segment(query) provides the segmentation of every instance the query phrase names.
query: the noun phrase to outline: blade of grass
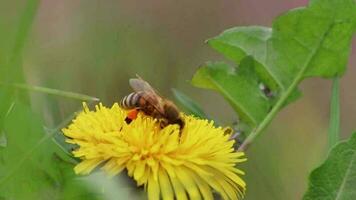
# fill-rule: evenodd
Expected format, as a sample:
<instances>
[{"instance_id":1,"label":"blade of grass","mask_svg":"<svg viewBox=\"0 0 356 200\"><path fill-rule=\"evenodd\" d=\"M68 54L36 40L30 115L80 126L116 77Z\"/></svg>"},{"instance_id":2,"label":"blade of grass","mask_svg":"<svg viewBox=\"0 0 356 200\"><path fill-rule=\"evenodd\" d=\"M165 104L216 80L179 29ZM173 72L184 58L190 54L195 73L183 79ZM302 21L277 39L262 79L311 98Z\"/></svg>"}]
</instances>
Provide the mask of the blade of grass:
<instances>
[{"instance_id":1,"label":"blade of grass","mask_svg":"<svg viewBox=\"0 0 356 200\"><path fill-rule=\"evenodd\" d=\"M13 47L11 53L8 65L6 66L5 67L8 74L5 77L5 81L8 82L16 81L17 82L24 82L24 75L22 71L22 52L24 47L33 23L35 16L36 15L39 3L39 0L28 0L25 7L21 17L17 31L15 37L15 42Z\"/></svg>"},{"instance_id":2,"label":"blade of grass","mask_svg":"<svg viewBox=\"0 0 356 200\"><path fill-rule=\"evenodd\" d=\"M31 26L32 26L33 20L37 12L37 9L39 4L39 0L28 0L27 3L25 10L21 18L22 19L16 36L16 41L14 46L12 55L11 60L12 61L16 60L21 53L25 43Z\"/></svg>"},{"instance_id":3,"label":"blade of grass","mask_svg":"<svg viewBox=\"0 0 356 200\"><path fill-rule=\"evenodd\" d=\"M177 100L184 108L187 112L203 119L210 119L200 107L197 103L196 103L189 97L176 89L172 89L174 95Z\"/></svg>"},{"instance_id":4,"label":"blade of grass","mask_svg":"<svg viewBox=\"0 0 356 200\"><path fill-rule=\"evenodd\" d=\"M339 77L337 77L333 79L332 92L330 106L330 119L329 123L328 142L328 149L330 149L339 141L340 127L340 88Z\"/></svg>"},{"instance_id":5,"label":"blade of grass","mask_svg":"<svg viewBox=\"0 0 356 200\"><path fill-rule=\"evenodd\" d=\"M16 84L11 84L9 85L20 89L22 89L27 90L44 93L52 95L60 96L68 98L75 99L83 101L99 101L100 99L96 97L93 97L88 95L72 92L55 89L44 87L38 86L34 86L26 84L14 83ZM0 83L0 85L4 85L6 84Z\"/></svg>"},{"instance_id":6,"label":"blade of grass","mask_svg":"<svg viewBox=\"0 0 356 200\"><path fill-rule=\"evenodd\" d=\"M18 24L17 29L15 36L14 45L10 48L9 55L5 56L7 58L4 62L0 68L0 80L6 83L14 82L24 82L24 76L22 68L22 51L25 45L27 37L33 22L35 16L37 12L37 9L39 4L39 0L28 0L25 7L23 12L19 13L21 14L20 20ZM0 130L4 129L3 128L3 121L5 113L11 105L11 101L13 101L13 92L10 87L6 87L0 91L0 100L2 105L0 105ZM22 99L23 97L23 102L28 102L27 94L21 94ZM7 39L12 40L7 36L1 39Z\"/></svg>"}]
</instances>

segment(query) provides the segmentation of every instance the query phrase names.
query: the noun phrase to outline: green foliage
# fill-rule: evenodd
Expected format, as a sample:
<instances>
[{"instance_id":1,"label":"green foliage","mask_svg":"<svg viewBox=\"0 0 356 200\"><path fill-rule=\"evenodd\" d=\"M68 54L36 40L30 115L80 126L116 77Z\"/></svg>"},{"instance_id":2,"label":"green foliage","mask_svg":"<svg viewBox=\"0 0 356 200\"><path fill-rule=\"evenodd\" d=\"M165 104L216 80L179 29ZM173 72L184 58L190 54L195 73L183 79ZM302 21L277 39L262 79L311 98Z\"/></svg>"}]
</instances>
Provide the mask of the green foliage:
<instances>
[{"instance_id":1,"label":"green foliage","mask_svg":"<svg viewBox=\"0 0 356 200\"><path fill-rule=\"evenodd\" d=\"M305 78L318 76L327 78L342 75L345 70L350 49L350 44L356 25L356 6L354 0L316 0L310 2L308 7L292 10L278 17L274 20L272 28L254 26L233 28L212 39L208 40L209 45L236 63L239 67L233 67L220 62L208 63L197 71L193 78L192 82L195 86L215 90L219 92L227 99L243 121L249 124L254 130L246 140L246 144L250 143L269 123L280 109L296 98L298 93L297 86ZM267 92L260 88L261 84L271 90Z\"/></svg>"},{"instance_id":2,"label":"green foliage","mask_svg":"<svg viewBox=\"0 0 356 200\"><path fill-rule=\"evenodd\" d=\"M304 78L317 76L328 78L341 76L345 70L350 48L351 39L355 29L356 11L354 0L312 0L308 7L289 11L275 20L272 28L257 26L233 28L208 41L209 45L235 63L239 67L234 67L222 62L210 62L198 70L192 81L194 85L220 92L229 102L245 124L250 126L247 130L253 130L246 142L250 142L265 128L279 110L299 97L298 85ZM138 193L135 185L127 186L128 180L113 180L96 173L87 177L78 178L73 172L73 160L68 156L71 146L63 143L63 136L58 134L59 130L63 125L49 131L44 130L42 119L32 111L27 91L33 91L87 101L97 101L96 97L42 87L27 85L22 70L22 52L39 4L39 0L28 0L24 5L22 0L15 3L20 5L10 24L0 16L0 167L0 199L117 199L117 197L142 199L144 195ZM351 139L334 147L325 163L313 171L310 177L309 189L303 199L355 199L355 180L356 132ZM339 86L335 80L331 109L331 119L329 137L331 146L338 140L339 128ZM105 41L98 42L101 49L112 48L114 53L108 54L96 49L93 57L89 55L88 63L95 63L102 68L110 57L117 58L117 45L113 40L106 36ZM187 111L199 117L208 118L201 108L191 99L181 92L174 90L175 96ZM126 77L125 73L113 73L109 70L102 70L103 76L115 74L115 78L122 80ZM132 40L127 40L127 47L133 49L136 42L139 50L142 45L135 35ZM138 67L141 62L147 64L147 59L137 59L137 54L131 54ZM124 64L130 55L125 53L123 56ZM267 87L270 91L264 91L262 87ZM151 51L151 45L145 45ZM96 27L94 35L97 39ZM106 95L107 90L101 90ZM151 68L146 71L152 72ZM116 31L105 31L111 33Z\"/></svg>"},{"instance_id":3,"label":"green foliage","mask_svg":"<svg viewBox=\"0 0 356 200\"><path fill-rule=\"evenodd\" d=\"M329 145L329 149L333 147L339 140L340 126L340 82L338 77L337 77L333 80L332 93L330 105L330 113L329 132L328 139Z\"/></svg>"},{"instance_id":4,"label":"green foliage","mask_svg":"<svg viewBox=\"0 0 356 200\"><path fill-rule=\"evenodd\" d=\"M193 79L193 84L218 91L226 98L240 116L244 120L254 126L261 122L272 106L272 102L267 98L259 88L259 80L254 71L255 66L257 63L250 57L246 57L241 63L239 69L232 68L223 62L207 63L205 67L199 69Z\"/></svg>"},{"instance_id":5,"label":"green foliage","mask_svg":"<svg viewBox=\"0 0 356 200\"><path fill-rule=\"evenodd\" d=\"M51 138L53 134L45 134L39 118L25 105L18 101L15 101L12 108L4 122L4 130L8 143L5 147L0 149L0 158L1 162L0 169L0 196L6 199L66 199L66 196L77 196L87 193L83 184L73 179L74 175L72 170L73 165L66 162L62 159L67 159L58 147L52 142Z\"/></svg>"},{"instance_id":6,"label":"green foliage","mask_svg":"<svg viewBox=\"0 0 356 200\"><path fill-rule=\"evenodd\" d=\"M70 97L83 98L89 98L89 97L77 94L37 87L32 87L25 84L22 66L22 50L25 45L29 31L39 3L37 0L29 0L25 5L19 19L12 20L15 22L9 26L3 27L4 23L0 23L0 83L0 166L0 199L97 199L97 196L89 192L83 181L74 180L73 164L66 162L71 159L54 143L52 139L53 135L56 131L46 135L43 125L39 117L32 111L27 91L20 91L19 88L33 90Z\"/></svg>"},{"instance_id":7,"label":"green foliage","mask_svg":"<svg viewBox=\"0 0 356 200\"><path fill-rule=\"evenodd\" d=\"M348 200L355 199L356 195L356 133L353 133L352 137L348 141L344 141L334 146L325 162L319 167L313 170L309 178L309 185L308 190L305 195L303 199L306 200L312 200L316 199L325 200Z\"/></svg>"},{"instance_id":8,"label":"green foliage","mask_svg":"<svg viewBox=\"0 0 356 200\"><path fill-rule=\"evenodd\" d=\"M25 84L14 84L13 86L18 88L32 91L39 92L47 94L65 97L82 101L99 101L99 99L95 97L90 96L83 94L72 92L60 90L49 88L38 86L33 86Z\"/></svg>"},{"instance_id":9,"label":"green foliage","mask_svg":"<svg viewBox=\"0 0 356 200\"><path fill-rule=\"evenodd\" d=\"M174 95L177 100L183 107L186 112L195 116L203 119L207 119L209 118L198 104L193 100L189 97L183 93L176 89L172 89Z\"/></svg>"},{"instance_id":10,"label":"green foliage","mask_svg":"<svg viewBox=\"0 0 356 200\"><path fill-rule=\"evenodd\" d=\"M238 27L227 30L218 36L208 40L208 44L213 48L235 63L236 67L231 66L222 62L208 62L197 71L192 80L192 84L198 87L214 90L223 95L239 116L242 122L249 124L251 132L240 148L240 150L246 150L247 146L258 136L280 110L282 108L299 97L298 84L306 78L313 77L334 78L329 135L329 142L331 146L337 143L339 134L340 115L339 100L339 78L344 73L350 51L350 45L356 26L356 5L354 0L314 0L309 3L308 7L295 9L289 11L274 20L272 28L258 26ZM355 199L356 177L356 166L354 162L356 158L356 132L349 141L340 143L331 152L327 161L311 173L309 189L304 199Z\"/></svg>"}]
</instances>

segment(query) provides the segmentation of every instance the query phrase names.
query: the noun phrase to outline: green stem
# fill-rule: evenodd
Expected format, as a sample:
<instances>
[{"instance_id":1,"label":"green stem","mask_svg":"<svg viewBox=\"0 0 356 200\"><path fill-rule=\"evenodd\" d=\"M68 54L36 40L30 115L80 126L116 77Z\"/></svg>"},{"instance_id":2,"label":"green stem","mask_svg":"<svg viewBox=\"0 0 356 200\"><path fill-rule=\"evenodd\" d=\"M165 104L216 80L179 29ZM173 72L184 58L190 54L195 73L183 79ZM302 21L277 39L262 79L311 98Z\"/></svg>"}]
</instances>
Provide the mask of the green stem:
<instances>
[{"instance_id":1,"label":"green stem","mask_svg":"<svg viewBox=\"0 0 356 200\"><path fill-rule=\"evenodd\" d=\"M36 14L39 3L39 0L28 0L23 13L21 19L20 25L16 35L15 45L14 46L12 54L11 61L15 60L21 53L23 48L29 32Z\"/></svg>"},{"instance_id":2,"label":"green stem","mask_svg":"<svg viewBox=\"0 0 356 200\"><path fill-rule=\"evenodd\" d=\"M299 74L297 78L295 79L287 90L287 91L283 93L283 94L272 109L261 123L261 124L256 127L248 136L244 141L242 145L239 147L238 151L245 151L248 147L258 135L260 135L262 131L266 128L275 116L280 109L284 104L285 102L296 87L302 78L302 76L304 72L304 70L302 70Z\"/></svg>"},{"instance_id":3,"label":"green stem","mask_svg":"<svg viewBox=\"0 0 356 200\"><path fill-rule=\"evenodd\" d=\"M18 84L16 83L11 85L21 89L30 90L43 93L60 96L75 99L85 101L99 101L99 99L98 98L82 94L66 91L59 90L55 89L38 86L34 86L25 84Z\"/></svg>"},{"instance_id":4,"label":"green stem","mask_svg":"<svg viewBox=\"0 0 356 200\"><path fill-rule=\"evenodd\" d=\"M28 0L25 7L21 17L17 31L15 36L15 40L14 44L8 65L5 66L7 75L4 80L7 82L25 82L24 75L22 69L22 53L32 25L39 5L39 0Z\"/></svg>"},{"instance_id":5,"label":"green stem","mask_svg":"<svg viewBox=\"0 0 356 200\"><path fill-rule=\"evenodd\" d=\"M46 94L60 96L73 99L84 101L99 101L100 99L96 97L93 97L88 95L72 92L55 89L45 87L28 85L26 84L16 83L12 84L8 84L0 82L0 86L7 86L14 87L20 89L28 90L36 92L44 93Z\"/></svg>"},{"instance_id":6,"label":"green stem","mask_svg":"<svg viewBox=\"0 0 356 200\"><path fill-rule=\"evenodd\" d=\"M328 141L328 146L330 150L339 140L340 126L340 98L339 100L340 92L340 88L339 77L335 77L333 81L332 89L332 93L330 105L330 120L329 124Z\"/></svg>"}]
</instances>

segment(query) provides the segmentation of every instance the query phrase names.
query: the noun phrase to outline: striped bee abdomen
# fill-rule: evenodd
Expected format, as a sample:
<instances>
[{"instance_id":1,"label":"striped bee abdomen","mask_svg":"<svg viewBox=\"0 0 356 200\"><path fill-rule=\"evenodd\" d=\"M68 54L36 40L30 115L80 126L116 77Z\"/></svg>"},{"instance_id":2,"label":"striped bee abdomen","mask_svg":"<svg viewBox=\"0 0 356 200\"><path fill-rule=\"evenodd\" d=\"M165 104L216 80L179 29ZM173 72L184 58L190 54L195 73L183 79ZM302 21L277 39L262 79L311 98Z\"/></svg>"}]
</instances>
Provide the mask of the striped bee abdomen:
<instances>
[{"instance_id":1,"label":"striped bee abdomen","mask_svg":"<svg viewBox=\"0 0 356 200\"><path fill-rule=\"evenodd\" d=\"M132 92L134 93L131 93L123 98L120 103L120 106L125 109L130 109L138 107L138 102L141 97L141 94L137 92Z\"/></svg>"}]
</instances>

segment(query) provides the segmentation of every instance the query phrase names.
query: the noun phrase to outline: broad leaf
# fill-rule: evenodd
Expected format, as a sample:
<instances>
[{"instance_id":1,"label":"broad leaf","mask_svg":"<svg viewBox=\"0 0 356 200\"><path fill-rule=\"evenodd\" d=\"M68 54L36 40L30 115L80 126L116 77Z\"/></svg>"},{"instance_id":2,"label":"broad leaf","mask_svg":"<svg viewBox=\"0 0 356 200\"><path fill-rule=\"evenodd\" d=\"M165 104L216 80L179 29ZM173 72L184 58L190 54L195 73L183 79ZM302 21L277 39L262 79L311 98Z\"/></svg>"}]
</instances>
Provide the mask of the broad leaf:
<instances>
[{"instance_id":1,"label":"broad leaf","mask_svg":"<svg viewBox=\"0 0 356 200\"><path fill-rule=\"evenodd\" d=\"M351 39L356 27L356 6L354 0L315 0L310 2L308 7L291 10L275 19L272 28L255 26L233 28L212 39L208 40L208 44L237 63L238 67L232 67L222 63L209 63L199 69L193 78L192 83L198 87L213 89L221 93L230 103L242 120L250 124L252 128L257 127L257 131L262 130L279 110L298 96L297 86L304 78L313 76L330 77L342 75L345 70L350 49Z\"/></svg>"},{"instance_id":2,"label":"broad leaf","mask_svg":"<svg viewBox=\"0 0 356 200\"><path fill-rule=\"evenodd\" d=\"M226 64L221 62L211 63L207 63L206 66L198 70L193 79L193 84L205 85L203 87L218 91L228 100L235 110L235 111L239 113L241 118L244 119L251 124L256 125L262 120L265 114L270 110L272 103L263 93L259 88L259 83L258 76L254 70L257 63L249 57L246 57L241 63L239 68L232 68Z\"/></svg>"},{"instance_id":3,"label":"broad leaf","mask_svg":"<svg viewBox=\"0 0 356 200\"><path fill-rule=\"evenodd\" d=\"M325 162L319 167L314 170L310 175L309 180L309 185L308 190L305 195L303 199L306 200L349 200L356 199L356 133L354 133L348 141L341 142L335 146L334 146Z\"/></svg>"}]
</instances>

